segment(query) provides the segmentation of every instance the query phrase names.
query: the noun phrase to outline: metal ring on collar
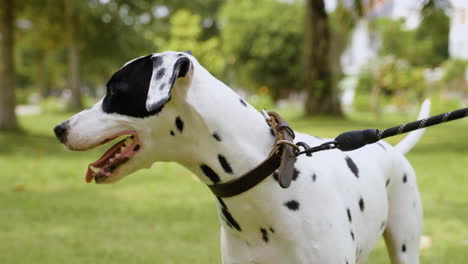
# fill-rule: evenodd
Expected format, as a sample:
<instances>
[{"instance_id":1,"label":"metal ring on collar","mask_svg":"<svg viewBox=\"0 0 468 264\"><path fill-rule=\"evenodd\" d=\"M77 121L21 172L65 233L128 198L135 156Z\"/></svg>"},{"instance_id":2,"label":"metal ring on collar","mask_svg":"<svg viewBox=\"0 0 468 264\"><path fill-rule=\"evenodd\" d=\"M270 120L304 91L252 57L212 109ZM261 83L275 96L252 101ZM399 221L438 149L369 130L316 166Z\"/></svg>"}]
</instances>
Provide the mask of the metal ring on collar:
<instances>
[{"instance_id":1,"label":"metal ring on collar","mask_svg":"<svg viewBox=\"0 0 468 264\"><path fill-rule=\"evenodd\" d=\"M286 140L278 140L276 143L276 145L285 144L293 147L295 153L296 153L300 152L300 148L294 143L290 141Z\"/></svg>"}]
</instances>

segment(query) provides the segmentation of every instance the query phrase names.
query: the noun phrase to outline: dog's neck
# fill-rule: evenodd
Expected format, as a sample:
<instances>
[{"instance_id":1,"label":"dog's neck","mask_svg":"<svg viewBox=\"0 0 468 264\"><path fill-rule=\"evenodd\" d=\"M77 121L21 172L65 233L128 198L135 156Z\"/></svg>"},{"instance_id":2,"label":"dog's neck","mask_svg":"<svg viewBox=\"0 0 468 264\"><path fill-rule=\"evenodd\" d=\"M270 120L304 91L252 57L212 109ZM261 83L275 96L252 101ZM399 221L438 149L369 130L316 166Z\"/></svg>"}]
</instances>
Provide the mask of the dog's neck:
<instances>
[{"instance_id":1,"label":"dog's neck","mask_svg":"<svg viewBox=\"0 0 468 264\"><path fill-rule=\"evenodd\" d=\"M273 148L274 138L264 116L246 102L227 86L209 74L204 68L200 67L193 76L191 87L185 93L184 106L178 109L187 127L184 132L187 140L188 151L177 161L192 171L206 184L222 183L241 176L261 163L268 155ZM194 130L189 133L189 129Z\"/></svg>"}]
</instances>

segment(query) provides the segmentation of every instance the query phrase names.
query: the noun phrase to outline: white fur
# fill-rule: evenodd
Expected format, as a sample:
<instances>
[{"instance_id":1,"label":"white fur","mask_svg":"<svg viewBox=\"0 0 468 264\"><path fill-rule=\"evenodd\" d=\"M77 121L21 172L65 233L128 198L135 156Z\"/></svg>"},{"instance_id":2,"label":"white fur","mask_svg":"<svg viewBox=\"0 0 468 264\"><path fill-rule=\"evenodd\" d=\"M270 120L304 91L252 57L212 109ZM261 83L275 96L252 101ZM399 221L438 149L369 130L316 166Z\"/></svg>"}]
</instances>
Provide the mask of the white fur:
<instances>
[{"instance_id":1,"label":"white fur","mask_svg":"<svg viewBox=\"0 0 468 264\"><path fill-rule=\"evenodd\" d=\"M393 264L419 263L418 245L422 226L422 209L413 169L401 153L407 152L421 136L413 133L395 148L384 142L379 142L351 152L333 150L316 153L312 157L300 156L295 166L300 172L297 180L293 181L290 188L283 190L271 176L252 189L235 197L223 199L228 211L241 227L241 232L229 226L220 203L222 259L224 264L267 263L303 263L346 264L363 263L384 231ZM106 114L101 109L102 100L92 108L79 113L71 118L66 145L73 149L83 150L93 147L119 131L136 130L142 142L141 150L118 170L115 180L158 161L175 161L189 169L207 184L213 184L200 169L200 164L206 164L218 174L222 182L236 178L258 165L272 149L274 140L262 115L251 106L243 106L238 95L204 69L194 57L188 55L193 66L187 76L176 81L171 94L171 99L159 114L145 118L136 118L114 114ZM313 147L326 141L297 132L296 141L304 141ZM218 155L225 156L233 170L232 174L225 172L217 159ZM348 155L359 168L359 179L352 173L345 160ZM184 122L184 128L181 133L175 128L174 121L178 115ZM289 210L285 203L292 200L299 201L299 210ZM362 196L364 203L364 212L360 211L359 200ZM263 238L260 229L267 230L268 242ZM220 143L212 137L215 131L222 138ZM348 207L353 215L350 223L347 214ZM427 115L429 107L425 104L423 114ZM169 130L175 131L175 136L170 135ZM350 231L354 234L355 240L351 239ZM405 174L407 182L402 182ZM403 243L406 251L402 252Z\"/></svg>"}]
</instances>

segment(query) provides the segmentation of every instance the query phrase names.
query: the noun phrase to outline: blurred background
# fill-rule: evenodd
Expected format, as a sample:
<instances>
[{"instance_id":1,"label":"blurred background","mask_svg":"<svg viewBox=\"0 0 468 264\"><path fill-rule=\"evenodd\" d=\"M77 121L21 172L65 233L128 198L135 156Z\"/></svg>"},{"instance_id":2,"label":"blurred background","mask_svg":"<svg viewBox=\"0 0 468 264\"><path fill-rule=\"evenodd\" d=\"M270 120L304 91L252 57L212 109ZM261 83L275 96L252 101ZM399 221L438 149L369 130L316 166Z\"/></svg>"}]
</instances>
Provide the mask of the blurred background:
<instances>
[{"instance_id":1,"label":"blurred background","mask_svg":"<svg viewBox=\"0 0 468 264\"><path fill-rule=\"evenodd\" d=\"M212 197L190 172L175 164L158 164L127 178L121 183L109 186L85 185L83 179L87 164L104 151L105 147L85 153L76 153L64 149L53 136L52 128L78 111L91 106L104 95L106 81L128 60L147 54L169 50L183 51L189 49L205 68L239 93L258 109L264 108L281 112L296 130L323 137L332 137L350 129L385 128L415 119L423 98L431 98L433 115L468 105L468 0L132 0L0 0L0 263L188 263L220 263L218 219ZM466 263L468 255L468 174L466 167L468 148L468 121L463 120L428 129L420 144L407 156L417 171L425 211L425 233L421 243L422 263ZM370 263L389 263L382 242L371 256ZM402 138L389 139L394 144Z\"/></svg>"}]
</instances>

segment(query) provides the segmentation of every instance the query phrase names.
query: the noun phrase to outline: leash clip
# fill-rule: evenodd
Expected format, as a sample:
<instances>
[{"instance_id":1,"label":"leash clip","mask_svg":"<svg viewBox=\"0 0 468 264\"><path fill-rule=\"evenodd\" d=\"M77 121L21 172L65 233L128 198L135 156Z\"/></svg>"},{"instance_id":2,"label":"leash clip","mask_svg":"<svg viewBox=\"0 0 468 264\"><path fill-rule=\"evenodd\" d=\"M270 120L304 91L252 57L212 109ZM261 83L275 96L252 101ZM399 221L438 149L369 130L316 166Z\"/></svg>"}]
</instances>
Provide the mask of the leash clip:
<instances>
[{"instance_id":1,"label":"leash clip","mask_svg":"<svg viewBox=\"0 0 468 264\"><path fill-rule=\"evenodd\" d=\"M297 156L304 154L305 154L310 157L312 154L312 153L320 151L334 149L338 148L338 142L336 141L328 141L330 142L326 142L318 146L314 147L308 147L308 145L306 143L302 142L298 142L297 145L300 146L304 147L304 150L296 153L296 157Z\"/></svg>"}]
</instances>

